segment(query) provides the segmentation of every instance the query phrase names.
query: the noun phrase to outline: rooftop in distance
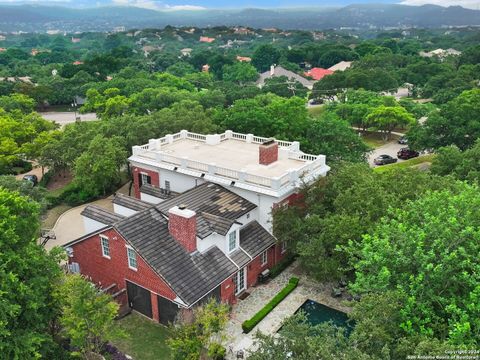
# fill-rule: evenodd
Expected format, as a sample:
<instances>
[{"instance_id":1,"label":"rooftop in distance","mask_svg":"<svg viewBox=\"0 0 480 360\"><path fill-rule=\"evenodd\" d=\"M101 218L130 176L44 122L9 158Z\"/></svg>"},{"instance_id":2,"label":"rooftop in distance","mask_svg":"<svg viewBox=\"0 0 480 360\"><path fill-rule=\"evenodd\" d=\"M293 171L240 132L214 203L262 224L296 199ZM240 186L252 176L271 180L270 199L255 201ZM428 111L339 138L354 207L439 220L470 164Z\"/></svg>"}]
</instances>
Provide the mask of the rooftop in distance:
<instances>
[{"instance_id":1,"label":"rooftop in distance","mask_svg":"<svg viewBox=\"0 0 480 360\"><path fill-rule=\"evenodd\" d=\"M296 182L303 176L316 176L329 170L326 164L324 155L313 155L302 153L299 142L291 142L275 140L270 145L266 145L271 139L255 136L251 134L240 134L228 130L222 134L201 135L183 130L181 132L158 139L151 139L148 144L133 147L130 161L185 173L195 176L202 177L206 180L229 185L234 181L245 185L278 191L282 188L296 186ZM273 143L274 148L267 151L275 153L275 159L268 164L262 164L260 153L263 146L271 147Z\"/></svg>"}]
</instances>

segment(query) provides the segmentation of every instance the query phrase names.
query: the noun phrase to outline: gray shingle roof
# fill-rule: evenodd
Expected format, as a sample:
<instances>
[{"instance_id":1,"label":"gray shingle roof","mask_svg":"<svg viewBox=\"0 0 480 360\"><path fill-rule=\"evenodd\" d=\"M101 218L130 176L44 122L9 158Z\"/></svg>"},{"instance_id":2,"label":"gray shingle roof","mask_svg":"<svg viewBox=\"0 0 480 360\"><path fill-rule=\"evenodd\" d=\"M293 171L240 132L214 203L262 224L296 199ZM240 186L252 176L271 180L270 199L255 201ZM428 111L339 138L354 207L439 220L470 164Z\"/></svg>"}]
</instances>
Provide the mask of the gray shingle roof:
<instances>
[{"instance_id":1,"label":"gray shingle roof","mask_svg":"<svg viewBox=\"0 0 480 360\"><path fill-rule=\"evenodd\" d=\"M265 229L256 221L252 221L246 226L240 230L240 245L243 250L245 250L253 259L265 250L272 245L276 243L276 239Z\"/></svg>"},{"instance_id":2,"label":"gray shingle roof","mask_svg":"<svg viewBox=\"0 0 480 360\"><path fill-rule=\"evenodd\" d=\"M123 215L116 214L96 205L88 205L82 210L81 215L97 221L103 224L110 225L115 223L125 218Z\"/></svg>"},{"instance_id":3,"label":"gray shingle roof","mask_svg":"<svg viewBox=\"0 0 480 360\"><path fill-rule=\"evenodd\" d=\"M242 249L238 249L229 255L230 257L235 263L239 268L241 268L251 261L251 259Z\"/></svg>"},{"instance_id":4,"label":"gray shingle roof","mask_svg":"<svg viewBox=\"0 0 480 360\"><path fill-rule=\"evenodd\" d=\"M289 79L293 79L301 83L305 87L312 88L314 82L307 79L299 75L280 66L275 66L273 76L269 70L260 74L260 76L256 83L259 85L264 85L266 79L274 77L285 76Z\"/></svg>"},{"instance_id":5,"label":"gray shingle roof","mask_svg":"<svg viewBox=\"0 0 480 360\"><path fill-rule=\"evenodd\" d=\"M199 215L197 215L197 235L202 239L214 233L225 236L228 232L231 227L236 221L231 219L227 219L222 217L213 215L208 213L203 212Z\"/></svg>"},{"instance_id":6,"label":"gray shingle roof","mask_svg":"<svg viewBox=\"0 0 480 360\"><path fill-rule=\"evenodd\" d=\"M189 209L194 211L198 214L203 212L226 219L234 220L256 208L256 205L250 202L242 197L219 185L207 182L183 193L173 198L156 205L155 207L167 215L169 208L184 204Z\"/></svg>"},{"instance_id":7,"label":"gray shingle roof","mask_svg":"<svg viewBox=\"0 0 480 360\"><path fill-rule=\"evenodd\" d=\"M114 226L119 232L132 246L143 259L156 271L160 274L182 300L190 306L238 270L232 261L218 248L214 247L203 253L197 253L189 254L169 233L167 220L156 208L151 208L128 217Z\"/></svg>"},{"instance_id":8,"label":"gray shingle roof","mask_svg":"<svg viewBox=\"0 0 480 360\"><path fill-rule=\"evenodd\" d=\"M169 199L177 195L177 193L169 191L167 195L167 190L161 189L150 184L143 184L140 189L140 192L156 197L160 199Z\"/></svg>"},{"instance_id":9,"label":"gray shingle roof","mask_svg":"<svg viewBox=\"0 0 480 360\"><path fill-rule=\"evenodd\" d=\"M152 204L143 201L130 196L125 195L120 193L117 193L113 199L113 203L133 210L140 211L147 209L153 206Z\"/></svg>"}]
</instances>

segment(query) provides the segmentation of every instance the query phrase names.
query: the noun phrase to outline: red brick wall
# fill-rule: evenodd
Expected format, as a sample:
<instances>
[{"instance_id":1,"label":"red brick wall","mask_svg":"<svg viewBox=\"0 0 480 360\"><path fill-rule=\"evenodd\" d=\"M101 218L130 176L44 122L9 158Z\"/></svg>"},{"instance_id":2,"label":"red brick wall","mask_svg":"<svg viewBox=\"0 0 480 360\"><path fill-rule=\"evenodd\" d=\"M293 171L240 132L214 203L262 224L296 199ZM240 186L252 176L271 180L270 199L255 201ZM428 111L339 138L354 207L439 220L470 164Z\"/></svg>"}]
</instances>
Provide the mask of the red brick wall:
<instances>
[{"instance_id":1,"label":"red brick wall","mask_svg":"<svg viewBox=\"0 0 480 360\"><path fill-rule=\"evenodd\" d=\"M259 148L259 163L263 165L268 165L278 160L278 146L277 142L272 144L266 145L260 145Z\"/></svg>"},{"instance_id":2,"label":"red brick wall","mask_svg":"<svg viewBox=\"0 0 480 360\"><path fill-rule=\"evenodd\" d=\"M235 292L235 285L233 279L235 277L231 277L223 282L221 285L221 301L227 303L232 304L236 303Z\"/></svg>"},{"instance_id":3,"label":"red brick wall","mask_svg":"<svg viewBox=\"0 0 480 360\"><path fill-rule=\"evenodd\" d=\"M126 241L115 230L111 229L101 233L109 238L110 255L110 259L103 257L99 235L94 235L90 238L72 246L73 250L73 257L69 258L69 262L75 262L79 263L81 273L91 278L92 282L104 288L116 282L118 290L126 289L126 279L153 292L172 300L177 296L170 287L151 269L141 257L137 253L137 271L133 270L128 267L128 262L126 246ZM158 309L156 295L152 294L152 308L154 319L158 321ZM126 304L127 297L123 296L116 300Z\"/></svg>"},{"instance_id":4,"label":"red brick wall","mask_svg":"<svg viewBox=\"0 0 480 360\"><path fill-rule=\"evenodd\" d=\"M253 286L257 283L258 275L266 269L270 268L276 263L275 258L275 251L274 246L267 250L267 263L264 265L261 264L262 260L260 255L253 259L248 266L247 271L247 287Z\"/></svg>"},{"instance_id":5,"label":"red brick wall","mask_svg":"<svg viewBox=\"0 0 480 360\"><path fill-rule=\"evenodd\" d=\"M170 233L188 252L192 252L196 250L196 215L188 218L180 215L169 212L169 218L168 225Z\"/></svg>"},{"instance_id":6,"label":"red brick wall","mask_svg":"<svg viewBox=\"0 0 480 360\"><path fill-rule=\"evenodd\" d=\"M140 199L140 190L139 175L140 173L144 173L148 174L151 178L151 185L158 187L160 187L160 182L159 173L156 171L149 170L134 166L132 166L131 170L133 175L134 189L134 196L139 199Z\"/></svg>"}]
</instances>

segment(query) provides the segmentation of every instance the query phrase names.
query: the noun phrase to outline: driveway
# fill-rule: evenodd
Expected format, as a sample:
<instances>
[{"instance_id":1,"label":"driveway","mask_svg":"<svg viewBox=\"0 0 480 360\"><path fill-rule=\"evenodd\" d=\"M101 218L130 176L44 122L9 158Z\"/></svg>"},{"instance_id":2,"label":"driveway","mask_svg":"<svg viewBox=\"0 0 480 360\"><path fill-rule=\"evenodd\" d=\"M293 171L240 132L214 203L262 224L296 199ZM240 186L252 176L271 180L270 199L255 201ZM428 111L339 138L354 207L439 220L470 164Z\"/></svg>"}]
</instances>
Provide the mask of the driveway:
<instances>
[{"instance_id":1,"label":"driveway","mask_svg":"<svg viewBox=\"0 0 480 360\"><path fill-rule=\"evenodd\" d=\"M374 167L378 166L373 163L374 158L378 157L379 155L386 154L391 156L395 158L397 158L397 152L402 148L408 146L406 145L398 144L398 142L394 140L394 141L389 142L384 145L379 147L375 149L369 154L368 158L369 166ZM398 158L398 162L400 162L405 161Z\"/></svg>"},{"instance_id":2,"label":"driveway","mask_svg":"<svg viewBox=\"0 0 480 360\"><path fill-rule=\"evenodd\" d=\"M62 126L62 127L69 123L73 123L76 121L74 112L41 112L40 115L45 119L50 121L54 121ZM77 111L77 117L80 117L80 121L91 121L98 120L95 113L79 114Z\"/></svg>"}]
</instances>

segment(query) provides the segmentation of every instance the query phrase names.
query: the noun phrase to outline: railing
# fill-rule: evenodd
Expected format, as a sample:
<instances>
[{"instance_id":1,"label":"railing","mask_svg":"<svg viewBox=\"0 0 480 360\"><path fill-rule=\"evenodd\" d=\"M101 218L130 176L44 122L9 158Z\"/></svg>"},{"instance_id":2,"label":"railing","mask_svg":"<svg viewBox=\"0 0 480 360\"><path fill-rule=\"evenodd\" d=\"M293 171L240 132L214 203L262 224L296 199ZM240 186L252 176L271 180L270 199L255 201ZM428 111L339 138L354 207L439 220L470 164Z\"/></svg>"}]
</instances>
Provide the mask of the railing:
<instances>
[{"instance_id":1,"label":"railing","mask_svg":"<svg viewBox=\"0 0 480 360\"><path fill-rule=\"evenodd\" d=\"M217 167L215 173L216 174L226 177L234 179L239 179L239 172L235 170L219 167Z\"/></svg>"},{"instance_id":2,"label":"railing","mask_svg":"<svg viewBox=\"0 0 480 360\"><path fill-rule=\"evenodd\" d=\"M187 167L190 168L206 172L208 171L208 164L196 161L188 160L187 163Z\"/></svg>"},{"instance_id":3,"label":"railing","mask_svg":"<svg viewBox=\"0 0 480 360\"><path fill-rule=\"evenodd\" d=\"M188 132L187 134L187 138L189 139L203 141L205 142L206 140L206 135L194 133Z\"/></svg>"},{"instance_id":4,"label":"railing","mask_svg":"<svg viewBox=\"0 0 480 360\"><path fill-rule=\"evenodd\" d=\"M246 140L247 137L246 134L238 133L234 133L236 132L232 133L232 137L233 139L242 140Z\"/></svg>"},{"instance_id":5,"label":"railing","mask_svg":"<svg viewBox=\"0 0 480 360\"><path fill-rule=\"evenodd\" d=\"M246 174L245 181L251 183L267 187L271 187L272 183L271 178L269 178L261 176L249 174Z\"/></svg>"},{"instance_id":6,"label":"railing","mask_svg":"<svg viewBox=\"0 0 480 360\"><path fill-rule=\"evenodd\" d=\"M300 153L295 152L291 152L288 157L289 159L296 160L313 161L317 160L317 156L315 155Z\"/></svg>"},{"instance_id":7,"label":"railing","mask_svg":"<svg viewBox=\"0 0 480 360\"><path fill-rule=\"evenodd\" d=\"M181 165L181 159L177 157L171 155L163 154L162 155L162 161L165 162L177 165Z\"/></svg>"}]
</instances>

